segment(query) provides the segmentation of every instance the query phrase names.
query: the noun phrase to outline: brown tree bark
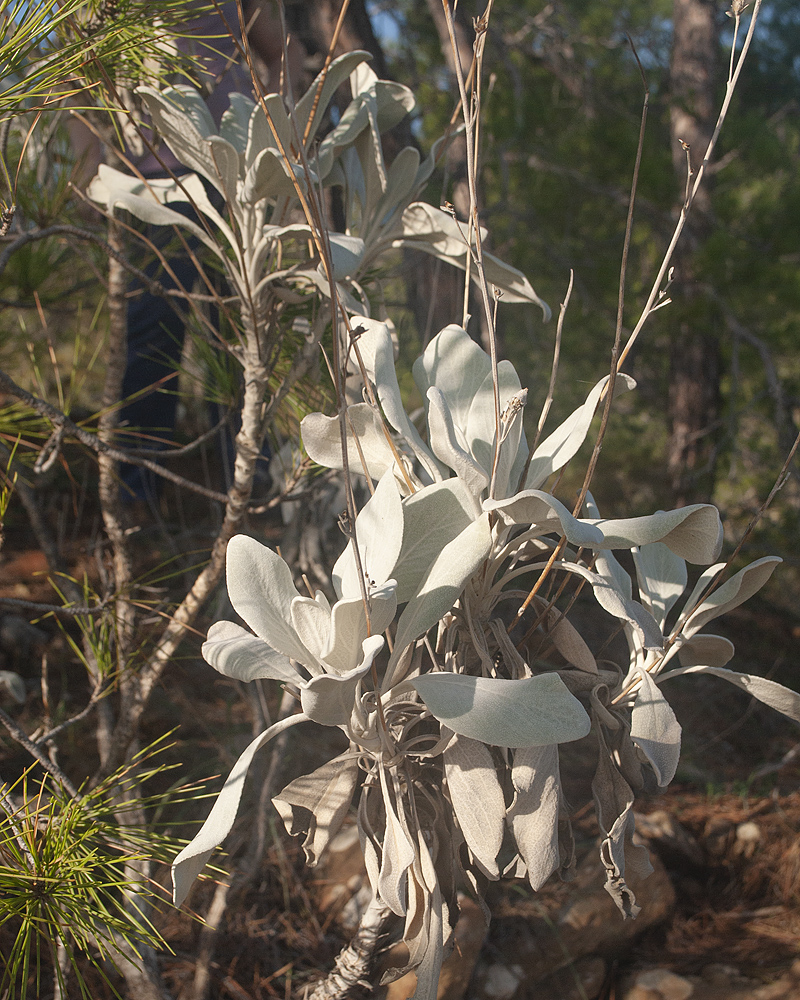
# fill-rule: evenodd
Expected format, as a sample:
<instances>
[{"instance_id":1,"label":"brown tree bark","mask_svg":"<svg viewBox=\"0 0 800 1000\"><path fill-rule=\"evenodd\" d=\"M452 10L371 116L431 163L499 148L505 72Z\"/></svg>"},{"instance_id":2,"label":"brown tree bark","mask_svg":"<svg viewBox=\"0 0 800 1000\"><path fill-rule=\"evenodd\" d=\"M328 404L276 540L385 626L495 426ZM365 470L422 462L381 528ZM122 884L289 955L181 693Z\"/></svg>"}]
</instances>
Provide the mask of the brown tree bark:
<instances>
[{"instance_id":1,"label":"brown tree bark","mask_svg":"<svg viewBox=\"0 0 800 1000\"><path fill-rule=\"evenodd\" d=\"M675 276L672 292L670 344L669 437L667 462L674 502L678 505L710 497L713 486L715 453L713 435L719 408L720 348L713 311L697 286L694 258L697 248L710 233L713 225L708 187L702 187L694 202L685 234L674 258ZM670 119L673 161L682 204L686 191L688 167L696 171L704 156L715 122L714 88L718 34L713 0L673 0L673 42L670 72L671 96Z\"/></svg>"}]
</instances>

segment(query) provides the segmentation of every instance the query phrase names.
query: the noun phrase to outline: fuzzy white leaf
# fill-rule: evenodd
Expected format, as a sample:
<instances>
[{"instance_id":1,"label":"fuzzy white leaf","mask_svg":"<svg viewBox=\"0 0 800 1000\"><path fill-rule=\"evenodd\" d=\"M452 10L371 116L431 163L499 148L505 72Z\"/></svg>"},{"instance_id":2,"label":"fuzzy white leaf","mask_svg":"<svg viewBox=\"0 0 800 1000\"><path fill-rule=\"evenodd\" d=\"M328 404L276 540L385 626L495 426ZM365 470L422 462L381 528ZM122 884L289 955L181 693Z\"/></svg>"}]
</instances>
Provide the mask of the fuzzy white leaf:
<instances>
[{"instance_id":1,"label":"fuzzy white leaf","mask_svg":"<svg viewBox=\"0 0 800 1000\"><path fill-rule=\"evenodd\" d=\"M359 64L372 59L369 52L361 50L353 50L333 60L324 75L320 72L309 88L297 102L294 113L298 131L303 135L315 104L317 104L314 120L306 143L312 143L320 124L324 121L326 108L339 86L347 80Z\"/></svg>"},{"instance_id":2,"label":"fuzzy white leaf","mask_svg":"<svg viewBox=\"0 0 800 1000\"><path fill-rule=\"evenodd\" d=\"M697 634L679 647L678 657L682 666L706 665L716 667L723 667L731 660L735 653L735 647L731 641L723 637L711 634Z\"/></svg>"},{"instance_id":3,"label":"fuzzy white leaf","mask_svg":"<svg viewBox=\"0 0 800 1000\"><path fill-rule=\"evenodd\" d=\"M408 602L398 622L394 651L392 655L391 665L397 662L405 647L423 635L451 609L461 593L468 579L488 555L491 547L491 532L488 516L484 514L477 520L468 525L459 535L442 548L427 573L416 594Z\"/></svg>"},{"instance_id":4,"label":"fuzzy white leaf","mask_svg":"<svg viewBox=\"0 0 800 1000\"><path fill-rule=\"evenodd\" d=\"M554 472L559 470L575 455L585 439L602 392L609 380L607 375L592 389L584 403L579 407L537 447L532 458L524 486L526 490L539 488ZM632 377L619 373L615 383L615 395L634 389L636 384Z\"/></svg>"},{"instance_id":5,"label":"fuzzy white leaf","mask_svg":"<svg viewBox=\"0 0 800 1000\"><path fill-rule=\"evenodd\" d=\"M357 758L348 755L333 759L311 773L299 777L288 784L272 801L290 835L306 834L303 845L307 865L314 868L330 841L336 834L348 812L360 775Z\"/></svg>"},{"instance_id":6,"label":"fuzzy white leaf","mask_svg":"<svg viewBox=\"0 0 800 1000\"><path fill-rule=\"evenodd\" d=\"M782 560L775 556L767 556L752 563L737 573L729 580L715 590L689 617L682 630L684 636L688 638L697 632L713 619L740 605L764 586L776 567Z\"/></svg>"},{"instance_id":7,"label":"fuzzy white leaf","mask_svg":"<svg viewBox=\"0 0 800 1000\"><path fill-rule=\"evenodd\" d=\"M169 208L169 204L177 202L186 204L190 198L198 210L220 229L230 242L233 238L232 231L211 203L200 179L196 174L188 174L178 179L158 178L143 180L123 173L102 163L87 190L90 198L113 212L115 207L122 207L141 220L156 225L177 225L186 229L219 257L223 256L219 247L203 228L184 215Z\"/></svg>"},{"instance_id":8,"label":"fuzzy white leaf","mask_svg":"<svg viewBox=\"0 0 800 1000\"><path fill-rule=\"evenodd\" d=\"M381 775L386 822L378 884L378 896L397 916L405 916L407 909L407 873L415 859L414 845L399 818L389 793L385 773L382 768Z\"/></svg>"},{"instance_id":9,"label":"fuzzy white leaf","mask_svg":"<svg viewBox=\"0 0 800 1000\"><path fill-rule=\"evenodd\" d=\"M229 108L223 113L218 134L241 154L245 154L248 138L250 122L255 105L251 99L239 92L231 92L229 100Z\"/></svg>"},{"instance_id":10,"label":"fuzzy white leaf","mask_svg":"<svg viewBox=\"0 0 800 1000\"><path fill-rule=\"evenodd\" d=\"M515 748L569 742L585 737L590 729L590 720L579 700L572 695L557 673L546 673L519 680L477 677L469 675L436 672L425 674L411 681L432 714L454 732L491 745Z\"/></svg>"},{"instance_id":11,"label":"fuzzy white leaf","mask_svg":"<svg viewBox=\"0 0 800 1000\"><path fill-rule=\"evenodd\" d=\"M363 240L357 237L336 233L329 233L329 240L334 276L336 282L354 276L364 256L365 245ZM320 263L317 267L324 269L324 265Z\"/></svg>"},{"instance_id":12,"label":"fuzzy white leaf","mask_svg":"<svg viewBox=\"0 0 800 1000\"><path fill-rule=\"evenodd\" d=\"M416 183L420 162L420 155L417 149L413 147L405 147L396 156L387 172L386 185L386 191L375 207L375 221L382 226L387 225L392 215L416 189Z\"/></svg>"},{"instance_id":13,"label":"fuzzy white leaf","mask_svg":"<svg viewBox=\"0 0 800 1000\"><path fill-rule=\"evenodd\" d=\"M650 674L645 670L639 670L640 687L631 713L631 738L647 757L651 764L660 787L666 787L674 777L679 762L681 742L681 728L671 707Z\"/></svg>"},{"instance_id":14,"label":"fuzzy white leaf","mask_svg":"<svg viewBox=\"0 0 800 1000\"><path fill-rule=\"evenodd\" d=\"M108 191L107 199L103 198L99 186L93 183L89 189L89 196L96 201L105 203L112 214L117 207L129 212L140 221L157 226L175 225L187 230L218 257L222 256L219 248L200 226L188 219L183 215L161 204L152 198L114 190Z\"/></svg>"},{"instance_id":15,"label":"fuzzy white leaf","mask_svg":"<svg viewBox=\"0 0 800 1000\"><path fill-rule=\"evenodd\" d=\"M349 468L353 472L367 475L374 480L378 480L395 465L394 456L378 417L368 403L358 403L347 407L348 420L354 434L348 433L347 443ZM304 446L311 459L321 466L341 470L343 466L341 441L338 417L325 415L321 413L312 413L303 418L301 425L301 434ZM364 470L354 436L358 439L367 468Z\"/></svg>"},{"instance_id":16,"label":"fuzzy white leaf","mask_svg":"<svg viewBox=\"0 0 800 1000\"><path fill-rule=\"evenodd\" d=\"M721 527L717 509L710 505L700 504L630 519L575 518L563 504L547 492L528 489L509 499L483 502L484 510L497 510L507 523L547 524L557 519L562 531L571 544L599 550L628 548L660 541L683 557L693 562L710 562L718 554L721 543Z\"/></svg>"},{"instance_id":17,"label":"fuzzy white leaf","mask_svg":"<svg viewBox=\"0 0 800 1000\"><path fill-rule=\"evenodd\" d=\"M0 670L0 699L5 692L13 701L19 704L24 704L26 700L26 689L24 679L16 672L4 670Z\"/></svg>"},{"instance_id":18,"label":"fuzzy white leaf","mask_svg":"<svg viewBox=\"0 0 800 1000\"><path fill-rule=\"evenodd\" d=\"M402 236L393 242L393 246L422 251L453 265L466 271L467 249L466 240L467 226L456 222L448 213L426 203L416 202L408 206L402 215ZM502 290L504 302L532 303L541 307L545 322L550 319L550 309L538 296L523 273L490 253L483 251L483 261L485 276L488 283ZM474 282L479 282L474 266L471 272Z\"/></svg>"},{"instance_id":19,"label":"fuzzy white leaf","mask_svg":"<svg viewBox=\"0 0 800 1000\"><path fill-rule=\"evenodd\" d=\"M180 906L185 899L195 879L206 865L215 848L219 846L231 830L237 814L245 779L255 753L270 740L292 726L308 720L305 715L296 715L277 723L254 739L240 756L228 776L206 821L192 840L178 855L172 865L173 897L176 906Z\"/></svg>"},{"instance_id":20,"label":"fuzzy white leaf","mask_svg":"<svg viewBox=\"0 0 800 1000\"><path fill-rule=\"evenodd\" d=\"M402 505L403 525L402 548L391 573L398 583L398 603L405 603L415 596L431 567L445 546L452 542L476 519L477 513L473 500L465 484L457 477L438 483L434 483L406 498Z\"/></svg>"},{"instance_id":21,"label":"fuzzy white leaf","mask_svg":"<svg viewBox=\"0 0 800 1000\"><path fill-rule=\"evenodd\" d=\"M758 700L795 721L800 723L800 694L766 678L734 671L721 667L702 665L696 665L672 670L662 676L662 681L667 679L685 674L709 674L720 678L740 688Z\"/></svg>"},{"instance_id":22,"label":"fuzzy white leaf","mask_svg":"<svg viewBox=\"0 0 800 1000\"><path fill-rule=\"evenodd\" d=\"M508 818L521 858L525 865L530 883L534 891L538 891L558 867L560 860L558 830L560 787L560 770L557 744L519 748L514 755L512 770L512 781L516 794L508 813Z\"/></svg>"},{"instance_id":23,"label":"fuzzy white leaf","mask_svg":"<svg viewBox=\"0 0 800 1000\"><path fill-rule=\"evenodd\" d=\"M502 844L504 830L505 802L495 763L490 752L483 743L463 736L456 736L444 750L443 757L446 781L452 805L466 842L478 865L488 878L498 879L499 873L496 859Z\"/></svg>"},{"instance_id":24,"label":"fuzzy white leaf","mask_svg":"<svg viewBox=\"0 0 800 1000\"><path fill-rule=\"evenodd\" d=\"M247 169L251 168L261 151L267 149L279 152L279 141L284 150L288 152L292 144L292 127L283 104L283 98L278 93L264 96L263 101L269 114L269 121L260 102L254 106L248 127L248 138L245 153L245 165Z\"/></svg>"},{"instance_id":25,"label":"fuzzy white leaf","mask_svg":"<svg viewBox=\"0 0 800 1000\"><path fill-rule=\"evenodd\" d=\"M291 572L283 559L270 549L249 536L237 535L229 541L226 559L226 576L229 596L234 609L247 623L255 633L277 651L301 663L306 667L319 669L316 659L299 639L292 623L291 604L299 595L293 583Z\"/></svg>"},{"instance_id":26,"label":"fuzzy white leaf","mask_svg":"<svg viewBox=\"0 0 800 1000\"><path fill-rule=\"evenodd\" d=\"M301 704L305 715L311 720L325 726L345 726L350 720L355 702L356 690L361 679L370 669L375 656L384 646L383 636L370 636L361 643L363 658L355 668L343 674L332 674L328 673L317 675L301 687Z\"/></svg>"},{"instance_id":27,"label":"fuzzy white leaf","mask_svg":"<svg viewBox=\"0 0 800 1000\"><path fill-rule=\"evenodd\" d=\"M487 472L491 472L494 455L496 430L494 407L494 382L490 371L477 390L469 408L465 429L465 437L471 454ZM496 497L506 497L509 487L509 474L518 454L522 424L521 411L502 443L497 472ZM498 388L501 414L505 410L512 397L519 397L521 390L520 380L512 364L504 360L498 363ZM517 482L511 484L511 493L516 492Z\"/></svg>"},{"instance_id":28,"label":"fuzzy white leaf","mask_svg":"<svg viewBox=\"0 0 800 1000\"><path fill-rule=\"evenodd\" d=\"M427 396L428 408L429 440L435 456L455 472L457 477L464 482L471 494L478 498L489 485L489 475L457 441L456 432L446 399L441 391L436 386L429 388Z\"/></svg>"},{"instance_id":29,"label":"fuzzy white leaf","mask_svg":"<svg viewBox=\"0 0 800 1000\"><path fill-rule=\"evenodd\" d=\"M330 618L330 631L327 645L323 650L321 656L325 663L340 673L345 673L357 666L360 654L360 644L368 635L367 622L362 597L338 601L333 607ZM372 635L378 635L384 631L393 620L397 605L394 581L389 581L380 588L370 590L370 627Z\"/></svg>"},{"instance_id":30,"label":"fuzzy white leaf","mask_svg":"<svg viewBox=\"0 0 800 1000\"><path fill-rule=\"evenodd\" d=\"M147 107L154 124L180 163L204 176L232 204L235 200L239 166L238 153L229 143L215 135L216 126L201 96L191 87L181 85L158 90L144 86L137 88ZM217 148L212 149L211 139ZM230 171L235 163L235 173Z\"/></svg>"},{"instance_id":31,"label":"fuzzy white leaf","mask_svg":"<svg viewBox=\"0 0 800 1000\"><path fill-rule=\"evenodd\" d=\"M387 324L367 318L361 318L356 325L359 329L359 348L366 370L374 380L379 400L387 421L397 432L403 436L432 481L440 480L442 476L432 455L406 414L395 370L394 349L390 331Z\"/></svg>"},{"instance_id":32,"label":"fuzzy white leaf","mask_svg":"<svg viewBox=\"0 0 800 1000\"><path fill-rule=\"evenodd\" d=\"M632 549L641 602L651 612L662 631L669 612L686 588L687 579L686 561L673 552L662 542L656 542Z\"/></svg>"},{"instance_id":33,"label":"fuzzy white leaf","mask_svg":"<svg viewBox=\"0 0 800 1000\"><path fill-rule=\"evenodd\" d=\"M421 356L414 362L413 369L414 380L425 401L429 388L436 387L444 396L455 426L463 436L459 446L468 449L466 430L470 411L476 396L487 376L491 374L491 361L489 357L462 327L452 324L443 328L430 342ZM493 413L493 401L489 406Z\"/></svg>"},{"instance_id":34,"label":"fuzzy white leaf","mask_svg":"<svg viewBox=\"0 0 800 1000\"><path fill-rule=\"evenodd\" d=\"M368 581L367 588L384 584L394 573L402 548L404 536L404 512L393 469L389 468L382 476L374 493L358 514L356 520L356 539L363 569ZM332 569L332 582L338 596L349 598L360 597L362 590L352 544L348 544Z\"/></svg>"},{"instance_id":35,"label":"fuzzy white leaf","mask_svg":"<svg viewBox=\"0 0 800 1000\"><path fill-rule=\"evenodd\" d=\"M328 642L331 625L331 613L329 608L313 599L302 596L296 596L292 601L290 606L291 622L300 640L317 660L321 659L322 653Z\"/></svg>"},{"instance_id":36,"label":"fuzzy white leaf","mask_svg":"<svg viewBox=\"0 0 800 1000\"><path fill-rule=\"evenodd\" d=\"M610 580L591 571L581 564L562 562L561 567L584 577L592 586L595 598L602 607L613 616L631 624L638 632L646 649L663 649L663 635L654 618L640 603L624 596Z\"/></svg>"},{"instance_id":37,"label":"fuzzy white leaf","mask_svg":"<svg viewBox=\"0 0 800 1000\"><path fill-rule=\"evenodd\" d=\"M241 200L248 204L254 204L262 199L283 197L292 198L296 193L295 181L302 192L306 190L306 178L304 170L300 165L286 162L278 151L268 148L261 150L246 172L241 191Z\"/></svg>"},{"instance_id":38,"label":"fuzzy white leaf","mask_svg":"<svg viewBox=\"0 0 800 1000\"><path fill-rule=\"evenodd\" d=\"M202 657L221 674L246 682L258 679L274 679L296 684L300 683L303 679L287 657L271 648L264 640L252 635L234 622L220 621L209 628L207 641L202 644Z\"/></svg>"}]
</instances>

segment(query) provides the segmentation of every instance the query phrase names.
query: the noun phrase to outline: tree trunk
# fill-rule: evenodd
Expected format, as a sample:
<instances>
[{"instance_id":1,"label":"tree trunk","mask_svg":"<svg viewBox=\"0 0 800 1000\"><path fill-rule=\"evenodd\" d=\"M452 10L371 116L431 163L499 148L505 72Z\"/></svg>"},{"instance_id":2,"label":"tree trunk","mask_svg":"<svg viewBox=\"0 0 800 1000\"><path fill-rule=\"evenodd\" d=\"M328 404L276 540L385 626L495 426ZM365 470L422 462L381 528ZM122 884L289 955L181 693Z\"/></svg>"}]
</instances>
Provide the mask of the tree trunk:
<instances>
[{"instance_id":1,"label":"tree trunk","mask_svg":"<svg viewBox=\"0 0 800 1000\"><path fill-rule=\"evenodd\" d=\"M675 281L672 288L669 409L670 435L667 460L674 502L680 506L691 500L710 498L713 488L715 456L713 433L719 410L720 350L713 312L697 288L694 253L713 228L708 188L703 186L694 202L683 241L674 257ZM709 0L673 0L673 43L671 63L671 103L670 116L673 162L683 204L687 185L687 161L695 173L703 158L715 121L714 81L718 38L714 3Z\"/></svg>"}]
</instances>

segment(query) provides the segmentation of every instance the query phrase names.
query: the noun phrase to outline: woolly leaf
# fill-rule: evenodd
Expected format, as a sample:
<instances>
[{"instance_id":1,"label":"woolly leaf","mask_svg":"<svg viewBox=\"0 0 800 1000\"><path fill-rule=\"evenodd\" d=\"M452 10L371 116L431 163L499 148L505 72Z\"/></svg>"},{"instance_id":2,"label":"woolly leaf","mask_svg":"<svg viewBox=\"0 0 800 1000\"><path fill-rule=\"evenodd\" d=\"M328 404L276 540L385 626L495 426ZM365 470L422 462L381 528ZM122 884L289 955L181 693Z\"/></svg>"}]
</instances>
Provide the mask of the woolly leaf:
<instances>
[{"instance_id":1,"label":"woolly leaf","mask_svg":"<svg viewBox=\"0 0 800 1000\"><path fill-rule=\"evenodd\" d=\"M455 538L442 548L427 573L417 592L409 601L398 622L394 650L391 663L396 663L406 646L424 634L444 615L451 610L468 580L489 553L491 546L491 531L487 514L471 523Z\"/></svg>"},{"instance_id":2,"label":"woolly leaf","mask_svg":"<svg viewBox=\"0 0 800 1000\"><path fill-rule=\"evenodd\" d=\"M323 852L340 828L348 812L360 775L357 758L348 754L333 759L309 774L302 775L288 784L272 801L290 835L306 834L303 844L307 865L315 867Z\"/></svg>"},{"instance_id":3,"label":"woolly leaf","mask_svg":"<svg viewBox=\"0 0 800 1000\"><path fill-rule=\"evenodd\" d=\"M202 657L221 674L246 682L258 679L274 679L296 684L301 682L302 678L286 656L274 650L262 639L252 635L234 622L220 621L209 628L207 641L202 644Z\"/></svg>"},{"instance_id":4,"label":"woolly leaf","mask_svg":"<svg viewBox=\"0 0 800 1000\"><path fill-rule=\"evenodd\" d=\"M508 811L508 818L519 853L525 865L531 886L537 892L560 864L558 825L560 790L560 770L557 744L521 748L515 751L511 775L515 794L514 800Z\"/></svg>"},{"instance_id":5,"label":"woolly leaf","mask_svg":"<svg viewBox=\"0 0 800 1000\"><path fill-rule=\"evenodd\" d=\"M506 747L540 746L577 740L587 735L590 729L590 720L580 702L570 693L557 673L546 673L519 680L478 677L468 675L436 672L425 674L411 681L432 714L454 732L491 745Z\"/></svg>"},{"instance_id":6,"label":"woolly leaf","mask_svg":"<svg viewBox=\"0 0 800 1000\"><path fill-rule=\"evenodd\" d=\"M492 879L500 878L496 859L502 844L504 828L505 803L494 760L484 743L458 735L448 744L443 753L445 776L452 806L465 840L477 863L486 876Z\"/></svg>"},{"instance_id":7,"label":"woolly leaf","mask_svg":"<svg viewBox=\"0 0 800 1000\"><path fill-rule=\"evenodd\" d=\"M713 619L740 605L758 591L768 580L776 567L782 560L775 556L767 556L752 563L740 571L713 592L689 617L682 630L685 637L691 637Z\"/></svg>"},{"instance_id":8,"label":"woolly leaf","mask_svg":"<svg viewBox=\"0 0 800 1000\"><path fill-rule=\"evenodd\" d=\"M639 670L640 687L631 713L631 738L647 757L651 764L660 787L666 787L674 777L679 762L681 742L681 728L672 709L650 674L645 670Z\"/></svg>"},{"instance_id":9,"label":"woolly leaf","mask_svg":"<svg viewBox=\"0 0 800 1000\"><path fill-rule=\"evenodd\" d=\"M525 490L538 488L556 471L562 468L576 453L585 439L602 392L609 380L607 375L592 389L584 403L579 407L537 447L530 463L524 486ZM615 382L615 393L619 394L633 389L636 384L633 379L620 373Z\"/></svg>"}]
</instances>

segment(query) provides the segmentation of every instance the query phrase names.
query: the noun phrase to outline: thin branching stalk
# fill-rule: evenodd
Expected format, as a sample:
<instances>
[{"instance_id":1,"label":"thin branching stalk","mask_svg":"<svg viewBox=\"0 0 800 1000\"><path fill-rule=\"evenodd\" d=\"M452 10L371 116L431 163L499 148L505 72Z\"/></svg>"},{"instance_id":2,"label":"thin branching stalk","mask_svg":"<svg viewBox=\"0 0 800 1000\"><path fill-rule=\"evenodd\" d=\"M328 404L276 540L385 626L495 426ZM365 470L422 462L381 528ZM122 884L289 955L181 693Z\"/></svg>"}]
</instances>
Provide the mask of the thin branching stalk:
<instances>
[{"instance_id":1,"label":"thin branching stalk","mask_svg":"<svg viewBox=\"0 0 800 1000\"><path fill-rule=\"evenodd\" d=\"M494 394L495 440L489 491L490 498L494 496L495 484L501 439L501 422L496 334L492 322L492 310L482 257L482 245L477 204L477 179L475 175L476 162L475 123L474 112L468 99L449 0L442 0L447 24L466 133L468 186L470 199L470 227L474 230L475 240L474 255L489 333L490 355ZM487 26L486 20L480 19L478 30L485 33ZM471 256L473 252L471 242L467 241L467 255ZM491 1L487 7L484 17L488 16L491 6Z\"/></svg>"},{"instance_id":2,"label":"thin branching stalk","mask_svg":"<svg viewBox=\"0 0 800 1000\"><path fill-rule=\"evenodd\" d=\"M619 357L618 367L623 364L649 317L658 307L664 279L667 274L676 247L687 221L688 215L709 166L714 149L724 122L753 37L756 23L761 7L762 0L755 0L747 34L734 68L727 81L725 95L717 121L702 162L698 170L690 193L682 209L670 242L639 319Z\"/></svg>"},{"instance_id":3,"label":"thin branching stalk","mask_svg":"<svg viewBox=\"0 0 800 1000\"><path fill-rule=\"evenodd\" d=\"M637 148L631 187L623 246L618 289L618 304L609 378L604 390L605 402L600 426L580 492L574 506L573 515L579 516L596 468L609 420L614 394L614 390L621 360L619 354L623 324L628 257L630 246L638 182L640 171L648 113L650 93L645 74L632 40L629 36L629 40L641 74L644 92Z\"/></svg>"}]
</instances>

